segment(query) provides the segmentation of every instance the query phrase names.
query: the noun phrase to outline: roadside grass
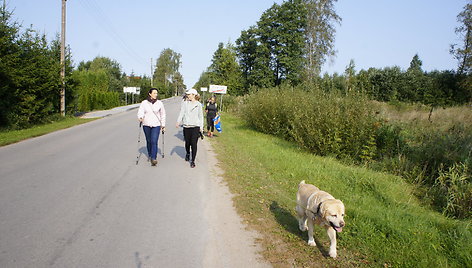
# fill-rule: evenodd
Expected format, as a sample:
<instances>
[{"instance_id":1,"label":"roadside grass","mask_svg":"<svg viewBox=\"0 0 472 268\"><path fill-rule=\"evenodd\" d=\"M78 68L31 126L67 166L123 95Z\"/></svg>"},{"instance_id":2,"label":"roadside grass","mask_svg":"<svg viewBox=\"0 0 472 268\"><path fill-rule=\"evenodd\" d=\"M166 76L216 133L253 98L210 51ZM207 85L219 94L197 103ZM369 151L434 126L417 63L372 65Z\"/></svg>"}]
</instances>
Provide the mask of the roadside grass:
<instances>
[{"instance_id":1,"label":"roadside grass","mask_svg":"<svg viewBox=\"0 0 472 268\"><path fill-rule=\"evenodd\" d=\"M68 128L77 125L89 122L96 119L88 119L72 117L66 117L65 119L58 121L41 125L38 125L30 128L18 130L0 130L0 146L4 146L10 144L18 142L22 140L39 136L62 129Z\"/></svg>"},{"instance_id":2,"label":"roadside grass","mask_svg":"<svg viewBox=\"0 0 472 268\"><path fill-rule=\"evenodd\" d=\"M263 247L262 255L276 267L355 267L359 266L410 267L472 267L472 240L471 221L450 219L421 205L413 193L414 188L399 177L370 170L366 168L347 166L332 158L313 155L299 148L294 144L273 136L260 133L251 129L241 120L229 114L224 114L224 133L211 140L230 190L235 195L234 202L237 210L247 225L262 234L259 242ZM306 244L307 234L298 230L295 208L296 204L295 198L298 184L301 180L311 183L328 192L345 203L346 211L346 225L342 233L338 233L338 258L334 260L328 257L329 241L325 230L315 226L315 239L318 247L311 247Z\"/></svg>"}]
</instances>

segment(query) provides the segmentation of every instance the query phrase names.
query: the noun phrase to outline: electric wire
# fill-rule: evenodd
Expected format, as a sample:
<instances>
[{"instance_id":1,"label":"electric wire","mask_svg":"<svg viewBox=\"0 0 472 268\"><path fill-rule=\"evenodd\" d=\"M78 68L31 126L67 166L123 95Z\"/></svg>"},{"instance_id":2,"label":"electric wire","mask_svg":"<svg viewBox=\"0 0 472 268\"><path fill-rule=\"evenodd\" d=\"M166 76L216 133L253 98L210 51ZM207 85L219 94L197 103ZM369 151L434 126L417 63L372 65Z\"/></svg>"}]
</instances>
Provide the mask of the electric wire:
<instances>
[{"instance_id":1,"label":"electric wire","mask_svg":"<svg viewBox=\"0 0 472 268\"><path fill-rule=\"evenodd\" d=\"M115 30L112 23L108 18L106 14L101 8L95 0L81 0L83 1L78 1L87 12L106 33L118 44L127 55L137 63L141 65L147 65L147 61L132 49L122 37Z\"/></svg>"}]
</instances>

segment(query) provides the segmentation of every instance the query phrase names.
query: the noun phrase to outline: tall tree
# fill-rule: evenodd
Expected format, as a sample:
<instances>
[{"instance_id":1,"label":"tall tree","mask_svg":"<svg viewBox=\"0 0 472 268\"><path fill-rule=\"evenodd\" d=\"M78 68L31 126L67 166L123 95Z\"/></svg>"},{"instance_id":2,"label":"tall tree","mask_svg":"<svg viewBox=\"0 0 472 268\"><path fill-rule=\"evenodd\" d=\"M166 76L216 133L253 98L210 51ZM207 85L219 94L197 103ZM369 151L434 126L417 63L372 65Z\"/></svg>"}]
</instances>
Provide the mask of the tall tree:
<instances>
[{"instance_id":1,"label":"tall tree","mask_svg":"<svg viewBox=\"0 0 472 268\"><path fill-rule=\"evenodd\" d=\"M211 83L216 84L227 85L229 94L239 95L243 95L242 88L242 82L241 80L242 76L241 71L239 65L237 61L236 53L234 47L228 43L225 48L224 44L219 42L218 48L213 55L212 62L208 70L210 74L210 79Z\"/></svg>"},{"instance_id":2,"label":"tall tree","mask_svg":"<svg viewBox=\"0 0 472 268\"><path fill-rule=\"evenodd\" d=\"M304 63L305 65L305 45L306 7L302 0L289 0L279 5L274 3L271 8L265 11L256 25L246 31L242 31L241 35L236 42L236 49L245 83L246 89L253 85L261 87L271 87L279 85L285 82L296 84L302 82Z\"/></svg>"},{"instance_id":3,"label":"tall tree","mask_svg":"<svg viewBox=\"0 0 472 268\"><path fill-rule=\"evenodd\" d=\"M422 68L422 62L418 55L419 54L415 54L410 63L409 67L404 75L403 83L398 87L398 100L406 102L415 102L420 100L427 90L427 83L425 74Z\"/></svg>"},{"instance_id":4,"label":"tall tree","mask_svg":"<svg viewBox=\"0 0 472 268\"><path fill-rule=\"evenodd\" d=\"M334 4L338 0L302 0L306 3L307 11L306 38L307 53L306 56L307 61L306 66L306 76L309 81L314 81L315 78L319 76L322 67L328 57L334 56L336 52L334 48L335 34L335 25L340 23L342 19L337 14L334 8Z\"/></svg>"},{"instance_id":5,"label":"tall tree","mask_svg":"<svg viewBox=\"0 0 472 268\"><path fill-rule=\"evenodd\" d=\"M92 72L100 72L104 71L107 75L108 81L108 90L112 92L123 92L123 87L125 82L123 78L120 64L115 60L105 57L98 56L91 61L84 62L80 62L77 69L80 71L86 70Z\"/></svg>"},{"instance_id":6,"label":"tall tree","mask_svg":"<svg viewBox=\"0 0 472 268\"><path fill-rule=\"evenodd\" d=\"M467 95L472 96L472 6L471 2L465 5L463 10L457 17L458 21L462 24L456 28L455 31L462 38L463 42L462 46L455 45L451 45L451 52L458 61L459 62L458 71L461 81L460 83L462 88L467 92ZM472 103L472 97L468 100Z\"/></svg>"},{"instance_id":7,"label":"tall tree","mask_svg":"<svg viewBox=\"0 0 472 268\"><path fill-rule=\"evenodd\" d=\"M463 44L459 46L460 45L455 44L451 45L450 51L459 62L458 73L462 74L464 73L468 74L472 73L472 4L468 2L465 6L462 12L457 16L457 20L462 24L455 29L456 34L457 34L461 37Z\"/></svg>"},{"instance_id":8,"label":"tall tree","mask_svg":"<svg viewBox=\"0 0 472 268\"><path fill-rule=\"evenodd\" d=\"M270 68L273 74L275 85L279 85L285 81L294 84L298 84L301 80L303 71L305 48L305 38L304 34L306 25L306 7L301 0L289 0L279 5L275 4L269 9L265 11L258 22L259 36L263 48L261 54L268 52Z\"/></svg>"},{"instance_id":9,"label":"tall tree","mask_svg":"<svg viewBox=\"0 0 472 268\"><path fill-rule=\"evenodd\" d=\"M407 70L408 72L412 72L423 73L422 66L422 62L419 57L416 53L410 62L409 68Z\"/></svg>"},{"instance_id":10,"label":"tall tree","mask_svg":"<svg viewBox=\"0 0 472 268\"><path fill-rule=\"evenodd\" d=\"M156 68L153 75L153 79L155 82L160 94L169 97L173 95L176 91L176 85L173 84L174 78L177 74L181 65L181 54L175 52L169 48L165 48L160 54L156 61Z\"/></svg>"},{"instance_id":11,"label":"tall tree","mask_svg":"<svg viewBox=\"0 0 472 268\"><path fill-rule=\"evenodd\" d=\"M355 63L353 59L351 59L349 64L346 68L345 70L346 84L346 89L348 92L353 91L356 83L356 76Z\"/></svg>"},{"instance_id":12,"label":"tall tree","mask_svg":"<svg viewBox=\"0 0 472 268\"><path fill-rule=\"evenodd\" d=\"M252 74L255 67L257 56L258 39L257 38L257 28L253 26L248 29L241 32L241 36L236 40L236 53L239 59L239 64L241 68L245 87L247 88L251 85L255 84L256 81L253 78Z\"/></svg>"},{"instance_id":13,"label":"tall tree","mask_svg":"<svg viewBox=\"0 0 472 268\"><path fill-rule=\"evenodd\" d=\"M20 67L18 61L21 49L17 43L18 35L20 27L16 22L12 22L11 19L12 13L7 10L5 6L1 6L0 9L0 85L0 126L10 126L13 122L15 117L14 108L18 100L15 94L16 82L15 84L16 77Z\"/></svg>"}]
</instances>

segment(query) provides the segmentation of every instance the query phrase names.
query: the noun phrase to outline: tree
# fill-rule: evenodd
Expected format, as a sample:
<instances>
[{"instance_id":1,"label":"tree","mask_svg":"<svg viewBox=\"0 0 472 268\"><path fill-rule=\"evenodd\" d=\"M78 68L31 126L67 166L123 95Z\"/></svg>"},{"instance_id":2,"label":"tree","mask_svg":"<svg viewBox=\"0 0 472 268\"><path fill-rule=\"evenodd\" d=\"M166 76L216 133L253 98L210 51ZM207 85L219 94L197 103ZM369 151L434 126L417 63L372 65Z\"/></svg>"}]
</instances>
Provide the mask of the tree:
<instances>
[{"instance_id":1,"label":"tree","mask_svg":"<svg viewBox=\"0 0 472 268\"><path fill-rule=\"evenodd\" d=\"M470 93L467 95L472 95L472 3L467 3L462 12L457 16L458 21L462 24L456 28L455 32L462 38L463 42L462 46L458 46L457 44L451 45L450 51L453 55L458 61L458 73L461 77L461 86L466 89ZM470 98L469 101L472 101Z\"/></svg>"},{"instance_id":2,"label":"tree","mask_svg":"<svg viewBox=\"0 0 472 268\"><path fill-rule=\"evenodd\" d=\"M253 26L247 30L241 31L241 35L236 41L236 54L239 59L239 64L241 68L243 77L244 83L245 88L249 88L250 85L254 85L256 81L252 74L255 68L257 56L257 49L258 45L257 34L257 28Z\"/></svg>"},{"instance_id":3,"label":"tree","mask_svg":"<svg viewBox=\"0 0 472 268\"><path fill-rule=\"evenodd\" d=\"M456 44L451 45L450 51L458 61L459 64L458 69L458 73L461 74L465 73L469 75L472 71L472 4L468 3L463 10L457 17L458 22L462 24L455 29L456 34L457 34L461 37L463 42L462 46L459 46Z\"/></svg>"},{"instance_id":4,"label":"tree","mask_svg":"<svg viewBox=\"0 0 472 268\"><path fill-rule=\"evenodd\" d=\"M346 68L345 71L346 83L347 91L350 92L355 89L354 88L356 83L356 75L355 64L353 59L351 59L349 64Z\"/></svg>"},{"instance_id":5,"label":"tree","mask_svg":"<svg viewBox=\"0 0 472 268\"><path fill-rule=\"evenodd\" d=\"M17 59L20 57L20 48L16 41L18 38L18 34L20 26L15 22L10 21L12 13L10 12L4 6L0 8L0 81L2 81L0 84L0 125L5 126L9 126L13 123L15 115L14 108L17 102L17 97L15 94L16 82L15 84L16 77L20 67Z\"/></svg>"},{"instance_id":6,"label":"tree","mask_svg":"<svg viewBox=\"0 0 472 268\"><path fill-rule=\"evenodd\" d=\"M244 80L245 93L250 86L267 87L277 86L283 83L298 84L303 80L303 70L305 63L305 41L306 13L306 7L301 0L289 0L280 5L275 4L263 13L257 24L246 31L242 31L241 35L236 42L236 49Z\"/></svg>"},{"instance_id":7,"label":"tree","mask_svg":"<svg viewBox=\"0 0 472 268\"><path fill-rule=\"evenodd\" d=\"M417 54L415 54L411 61L408 70L402 75L404 76L403 83L397 88L398 92L398 100L406 102L413 102L420 101L427 90L427 78L422 68L422 62Z\"/></svg>"},{"instance_id":8,"label":"tree","mask_svg":"<svg viewBox=\"0 0 472 268\"><path fill-rule=\"evenodd\" d=\"M274 4L271 8L264 12L257 24L261 49L258 56L261 57L269 57L261 61L264 63L268 61L276 87L286 81L292 84L297 84L301 82L303 72L305 49L305 38L306 16L307 12L306 7L300 0L289 0L280 5Z\"/></svg>"},{"instance_id":9,"label":"tree","mask_svg":"<svg viewBox=\"0 0 472 268\"><path fill-rule=\"evenodd\" d=\"M156 61L156 68L153 75L153 81L155 81L156 87L161 95L168 97L173 95L179 90L176 90L177 85L174 84L173 81L178 81L173 78L177 75L181 77L180 72L178 75L179 69L181 66L181 54L175 52L169 48L165 48L160 54ZM180 83L178 86L183 87Z\"/></svg>"},{"instance_id":10,"label":"tree","mask_svg":"<svg viewBox=\"0 0 472 268\"><path fill-rule=\"evenodd\" d=\"M211 83L210 74L208 71L204 71L206 72L202 72L202 73L199 78L199 79L193 87L193 88L198 89L202 87L206 87L208 88Z\"/></svg>"},{"instance_id":11,"label":"tree","mask_svg":"<svg viewBox=\"0 0 472 268\"><path fill-rule=\"evenodd\" d=\"M91 61L84 62L80 62L77 70L80 71L86 70L84 71L99 72L103 71L107 74L108 84L108 90L111 92L123 92L123 87L125 83L125 76L122 75L121 67L119 63L115 60L111 59L107 57L102 57L98 56Z\"/></svg>"},{"instance_id":12,"label":"tree","mask_svg":"<svg viewBox=\"0 0 472 268\"><path fill-rule=\"evenodd\" d=\"M334 4L338 0L304 0L307 9L306 38L306 60L306 76L308 81L314 81L315 77L319 76L320 71L328 56L333 57L335 54L334 46L335 36L335 24L340 24L341 18L336 13L334 9Z\"/></svg>"},{"instance_id":13,"label":"tree","mask_svg":"<svg viewBox=\"0 0 472 268\"><path fill-rule=\"evenodd\" d=\"M210 82L213 84L227 85L228 89L228 93L235 95L241 95L245 92L242 92L242 85L243 85L241 80L242 76L241 71L239 65L237 61L236 53L234 47L228 43L225 48L224 44L219 42L218 48L213 55L212 62L208 70L210 77Z\"/></svg>"}]
</instances>

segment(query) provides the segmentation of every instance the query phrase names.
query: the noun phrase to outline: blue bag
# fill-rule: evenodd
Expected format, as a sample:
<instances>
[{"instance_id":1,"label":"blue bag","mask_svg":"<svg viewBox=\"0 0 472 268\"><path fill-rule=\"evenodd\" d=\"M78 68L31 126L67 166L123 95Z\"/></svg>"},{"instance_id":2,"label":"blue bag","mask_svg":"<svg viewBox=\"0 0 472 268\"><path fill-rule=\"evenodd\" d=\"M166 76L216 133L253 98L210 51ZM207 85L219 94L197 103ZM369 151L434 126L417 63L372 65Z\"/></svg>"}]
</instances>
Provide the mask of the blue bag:
<instances>
[{"instance_id":1,"label":"blue bag","mask_svg":"<svg viewBox=\"0 0 472 268\"><path fill-rule=\"evenodd\" d=\"M222 131L221 119L220 114L216 114L218 115L213 119L214 123L214 125L216 129L220 134Z\"/></svg>"}]
</instances>

